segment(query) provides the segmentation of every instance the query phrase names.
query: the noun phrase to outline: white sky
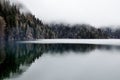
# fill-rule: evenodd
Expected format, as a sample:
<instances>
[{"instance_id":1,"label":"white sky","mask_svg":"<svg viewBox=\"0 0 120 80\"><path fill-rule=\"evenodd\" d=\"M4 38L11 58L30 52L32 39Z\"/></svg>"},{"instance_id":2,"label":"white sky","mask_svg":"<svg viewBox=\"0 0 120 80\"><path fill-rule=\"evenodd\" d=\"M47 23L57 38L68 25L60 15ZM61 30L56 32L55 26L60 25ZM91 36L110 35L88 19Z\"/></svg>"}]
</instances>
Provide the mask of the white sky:
<instances>
[{"instance_id":1,"label":"white sky","mask_svg":"<svg viewBox=\"0 0 120 80\"><path fill-rule=\"evenodd\" d=\"M65 22L73 24L78 23L85 23L97 26L110 25L120 25L120 0L18 0L21 1L32 13L45 22Z\"/></svg>"}]
</instances>

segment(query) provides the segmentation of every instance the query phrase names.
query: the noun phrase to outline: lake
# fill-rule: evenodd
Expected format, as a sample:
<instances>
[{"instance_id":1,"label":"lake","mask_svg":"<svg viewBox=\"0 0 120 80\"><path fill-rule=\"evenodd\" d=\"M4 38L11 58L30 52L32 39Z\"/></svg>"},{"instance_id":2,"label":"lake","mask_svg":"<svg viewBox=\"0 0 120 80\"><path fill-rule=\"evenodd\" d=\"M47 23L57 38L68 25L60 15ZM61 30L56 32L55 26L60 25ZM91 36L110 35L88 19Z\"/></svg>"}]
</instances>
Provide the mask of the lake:
<instances>
[{"instance_id":1,"label":"lake","mask_svg":"<svg viewBox=\"0 0 120 80\"><path fill-rule=\"evenodd\" d=\"M84 44L77 43L77 44L72 43L66 44L68 43L56 43L48 44L42 43L43 44L29 43L23 44L15 43L11 43L1 43L0 50L0 80L120 80L120 45L115 45L117 44L112 45L110 42L110 45L99 42L99 44L93 43L95 44L90 43Z\"/></svg>"}]
</instances>

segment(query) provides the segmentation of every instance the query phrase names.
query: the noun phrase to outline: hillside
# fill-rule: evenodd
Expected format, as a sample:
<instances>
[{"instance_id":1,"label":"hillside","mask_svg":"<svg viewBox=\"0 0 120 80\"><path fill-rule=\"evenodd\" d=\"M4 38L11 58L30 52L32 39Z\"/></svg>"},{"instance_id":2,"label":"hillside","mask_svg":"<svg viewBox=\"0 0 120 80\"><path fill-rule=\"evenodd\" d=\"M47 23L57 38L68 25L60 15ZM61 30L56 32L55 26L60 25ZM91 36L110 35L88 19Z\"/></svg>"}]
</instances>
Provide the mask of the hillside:
<instances>
[{"instance_id":1,"label":"hillside","mask_svg":"<svg viewBox=\"0 0 120 80\"><path fill-rule=\"evenodd\" d=\"M90 25L84 24L73 25L71 26L72 25L58 24L52 24L48 26L52 29L52 32L53 30L56 34L58 39L59 38L65 38L80 39L98 39L109 38L109 36L107 36L103 31L102 33L101 29L98 29Z\"/></svg>"},{"instance_id":2,"label":"hillside","mask_svg":"<svg viewBox=\"0 0 120 80\"><path fill-rule=\"evenodd\" d=\"M106 33L106 30L100 29L98 29L93 26L85 24L75 25L72 26L64 24L43 24L43 22L37 18L29 12L30 13L22 13L19 6L15 4L11 4L9 0L1 0L0 3L0 40L12 41L19 40L27 40L42 39L59 38L66 38L87 39L95 39L100 38L98 39L105 38L114 38L112 37Z\"/></svg>"},{"instance_id":3,"label":"hillside","mask_svg":"<svg viewBox=\"0 0 120 80\"><path fill-rule=\"evenodd\" d=\"M27 13L25 14L20 12L20 11L19 7L14 4L11 5L9 1L7 0L3 0L5 1L1 1L0 4L0 27L2 31L0 31L0 35L1 39L5 39L9 41L14 40L29 40L39 38L53 38L56 36L54 35L55 33L50 30L51 29L43 25L43 23L33 15L31 13Z\"/></svg>"}]
</instances>

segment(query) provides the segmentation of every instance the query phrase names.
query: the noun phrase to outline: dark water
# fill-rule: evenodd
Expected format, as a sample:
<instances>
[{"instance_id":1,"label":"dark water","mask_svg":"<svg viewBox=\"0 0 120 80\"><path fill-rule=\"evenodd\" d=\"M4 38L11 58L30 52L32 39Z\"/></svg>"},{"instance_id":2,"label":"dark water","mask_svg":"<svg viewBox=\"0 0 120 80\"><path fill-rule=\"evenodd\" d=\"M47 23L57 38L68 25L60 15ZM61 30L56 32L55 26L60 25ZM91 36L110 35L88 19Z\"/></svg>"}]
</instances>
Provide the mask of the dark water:
<instances>
[{"instance_id":1,"label":"dark water","mask_svg":"<svg viewBox=\"0 0 120 80\"><path fill-rule=\"evenodd\" d=\"M0 80L120 80L120 47L118 46L96 45L80 44L48 44L13 44L15 43L3 44L1 42L0 51Z\"/></svg>"}]
</instances>

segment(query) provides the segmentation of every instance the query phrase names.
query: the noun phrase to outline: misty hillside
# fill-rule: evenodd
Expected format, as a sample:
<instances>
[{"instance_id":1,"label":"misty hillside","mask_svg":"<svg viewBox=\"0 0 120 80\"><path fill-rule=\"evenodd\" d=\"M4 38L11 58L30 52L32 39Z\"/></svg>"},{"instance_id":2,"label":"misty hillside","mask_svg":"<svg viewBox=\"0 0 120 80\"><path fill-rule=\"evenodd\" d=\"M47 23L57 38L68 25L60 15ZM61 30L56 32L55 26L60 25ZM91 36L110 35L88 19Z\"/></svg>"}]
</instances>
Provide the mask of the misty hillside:
<instances>
[{"instance_id":1,"label":"misty hillside","mask_svg":"<svg viewBox=\"0 0 120 80\"><path fill-rule=\"evenodd\" d=\"M82 39L95 39L100 38L98 39L105 38L120 38L119 33L120 33L120 29L113 32L111 28L111 32L108 28L101 29L101 28L98 29L90 25L84 24L69 26L71 25L59 24L43 24L43 22L37 18L29 12L30 13L22 13L20 10L21 7L20 6L13 3L12 5L9 0L1 0L0 3L0 40L12 41L17 40L27 40L42 39L59 38L73 38Z\"/></svg>"},{"instance_id":2,"label":"misty hillside","mask_svg":"<svg viewBox=\"0 0 120 80\"><path fill-rule=\"evenodd\" d=\"M58 39L59 38L68 38L77 39L75 38L80 39L95 39L98 38L96 39L110 38L105 34L103 34L105 33L100 30L102 29L97 29L94 27L90 25L85 24L73 25L73 26L61 24L52 24L48 26L51 27L52 31L54 31L56 34Z\"/></svg>"},{"instance_id":3,"label":"misty hillside","mask_svg":"<svg viewBox=\"0 0 120 80\"><path fill-rule=\"evenodd\" d=\"M0 29L1 27L0 35L1 39L12 40L26 40L40 38L52 38L56 37L54 35L55 33L50 30L51 29L47 27L43 25L43 24L39 19L35 18L35 16L30 13L26 13L26 14L20 12L20 7L14 4L11 5L9 1L7 0L3 0L5 1L1 1L0 4Z\"/></svg>"}]
</instances>

